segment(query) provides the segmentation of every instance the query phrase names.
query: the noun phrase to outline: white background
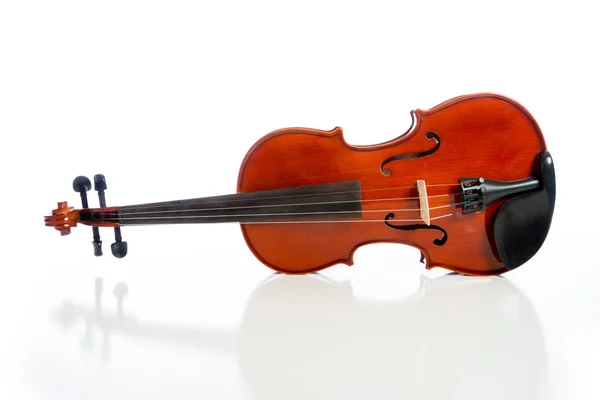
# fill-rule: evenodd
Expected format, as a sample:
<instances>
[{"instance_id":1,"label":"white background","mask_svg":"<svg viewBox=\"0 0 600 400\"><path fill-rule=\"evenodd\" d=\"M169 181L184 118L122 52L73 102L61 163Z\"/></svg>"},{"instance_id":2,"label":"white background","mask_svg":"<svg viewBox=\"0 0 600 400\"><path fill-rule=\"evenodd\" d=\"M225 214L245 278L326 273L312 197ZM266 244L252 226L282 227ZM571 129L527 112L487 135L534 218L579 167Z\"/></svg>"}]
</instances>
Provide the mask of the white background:
<instances>
[{"instance_id":1,"label":"white background","mask_svg":"<svg viewBox=\"0 0 600 400\"><path fill-rule=\"evenodd\" d=\"M600 263L598 259L598 218L594 206L597 196L599 30L593 2L339 2L121 1L5 1L0 4L0 140L2 234L0 242L0 399L72 399L257 398L590 399L599 397L600 347ZM253 257L235 224L123 229L131 254L119 261L109 255L112 231L103 229L105 257L92 256L91 229L79 226L66 238L43 226L42 217L63 200L80 204L70 185L75 175L106 174L108 204L121 205L235 192L239 163L250 146L263 135L278 128L297 126L328 129L341 125L350 144L374 144L394 138L408 129L410 109L426 109L454 96L483 91L497 92L521 101L538 120L557 167L558 193L554 224L543 248L529 263L499 279L446 276L443 270L425 271L414 248L397 245L372 245L356 252L354 267L336 266L320 274L302 277L275 276ZM127 292L119 311L116 293Z\"/></svg>"}]
</instances>

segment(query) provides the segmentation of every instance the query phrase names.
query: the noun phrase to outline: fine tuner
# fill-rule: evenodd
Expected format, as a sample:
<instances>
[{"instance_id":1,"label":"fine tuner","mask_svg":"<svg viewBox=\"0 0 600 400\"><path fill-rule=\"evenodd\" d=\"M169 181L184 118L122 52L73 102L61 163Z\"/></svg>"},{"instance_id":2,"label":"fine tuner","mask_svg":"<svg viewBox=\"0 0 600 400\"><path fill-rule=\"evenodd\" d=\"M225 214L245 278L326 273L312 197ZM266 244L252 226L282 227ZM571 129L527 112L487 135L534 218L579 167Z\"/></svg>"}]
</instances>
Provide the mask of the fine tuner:
<instances>
[{"instance_id":1,"label":"fine tuner","mask_svg":"<svg viewBox=\"0 0 600 400\"><path fill-rule=\"evenodd\" d=\"M92 187L90 180L82 175L74 179L73 189L81 195L82 209L76 209L63 202L45 218L45 224L66 235L79 223L92 226L94 255L103 255L99 227L114 227L116 241L110 246L114 256L120 258L127 254L127 243L122 241L120 228L124 226L195 223L239 223L248 247L263 264L277 271L290 274L310 273L341 263L353 265L352 256L358 247L377 242L403 243L418 248L426 268L440 267L468 275L501 274L524 264L539 251L550 229L556 194L554 164L536 120L522 105L507 97L491 93L481 93L453 98L428 110L417 109L411 112L412 126L397 139L376 145L356 146L346 143L341 127L326 131L304 128L288 128L275 131L263 137L248 151L241 165L235 194L123 206L107 206L105 198L106 181L103 175L94 175L94 189L98 192L100 208L89 208L86 194Z\"/></svg>"}]
</instances>

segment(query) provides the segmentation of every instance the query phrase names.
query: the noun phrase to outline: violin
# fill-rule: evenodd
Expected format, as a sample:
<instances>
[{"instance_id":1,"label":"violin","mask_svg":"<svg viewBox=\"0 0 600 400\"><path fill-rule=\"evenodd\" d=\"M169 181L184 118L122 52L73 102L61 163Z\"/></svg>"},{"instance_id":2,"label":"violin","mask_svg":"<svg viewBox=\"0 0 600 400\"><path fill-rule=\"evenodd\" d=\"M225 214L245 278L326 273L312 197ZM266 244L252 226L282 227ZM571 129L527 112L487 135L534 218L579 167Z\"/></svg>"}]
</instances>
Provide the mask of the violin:
<instances>
[{"instance_id":1,"label":"violin","mask_svg":"<svg viewBox=\"0 0 600 400\"><path fill-rule=\"evenodd\" d=\"M524 107L513 99L491 92L456 97L427 110L411 110L412 123L408 130L397 138L375 145L357 146L346 143L340 126L328 131L304 128L285 128L267 134L252 146L242 161L235 194L122 206L106 206L106 181L103 175L94 176L94 189L98 192L100 208L89 208L86 194L93 186L88 178L79 175L73 182L73 189L81 195L82 209L76 209L61 201L44 223L66 236L79 223L93 227L94 255L102 255L99 227L114 227L116 240L111 246L112 254L120 259L127 254L127 243L121 237L121 227L132 225L208 223L239 223L248 248L265 266L286 274L312 273L341 263L353 266L353 253L361 246L378 242L399 243L419 248L426 269L439 267L467 275L497 275L515 269L530 260L542 246L550 229L555 203L556 187L554 165L538 123Z\"/></svg>"}]
</instances>

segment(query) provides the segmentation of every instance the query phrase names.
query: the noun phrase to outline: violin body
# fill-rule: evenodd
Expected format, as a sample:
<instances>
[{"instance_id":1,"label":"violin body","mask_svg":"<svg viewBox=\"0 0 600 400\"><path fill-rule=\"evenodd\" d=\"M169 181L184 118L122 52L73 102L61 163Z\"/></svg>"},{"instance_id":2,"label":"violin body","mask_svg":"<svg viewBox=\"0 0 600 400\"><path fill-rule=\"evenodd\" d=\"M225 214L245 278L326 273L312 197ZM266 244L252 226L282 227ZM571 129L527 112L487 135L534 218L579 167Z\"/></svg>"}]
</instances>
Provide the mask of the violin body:
<instances>
[{"instance_id":1,"label":"violin body","mask_svg":"<svg viewBox=\"0 0 600 400\"><path fill-rule=\"evenodd\" d=\"M311 273L341 263L352 265L354 252L361 246L372 243L400 243L418 248L427 268L440 267L469 275L490 275L504 273L525 263L541 248L550 228L555 199L554 165L537 122L524 107L512 99L491 92L455 97L428 110L412 110L412 126L400 137L378 145L356 146L347 144L339 127L329 131L301 128L281 129L266 135L249 150L241 165L236 194L118 207L107 207L104 195L106 184L103 174L94 176L94 185L100 196L100 208L89 208L86 195L92 184L86 177L77 177L73 183L74 190L80 193L83 207L77 211L63 202L44 221L65 235L79 222L94 227L94 254L102 255L99 227L114 227L116 241L110 248L118 259L127 255L127 243L122 241L120 227L127 225L239 222L248 247L263 264L279 272L290 274Z\"/></svg>"},{"instance_id":2,"label":"violin body","mask_svg":"<svg viewBox=\"0 0 600 400\"><path fill-rule=\"evenodd\" d=\"M325 131L297 128L278 130L264 137L249 150L241 166L237 189L241 192L256 191L331 182L360 181L364 210L376 211L362 216L366 219L384 219L389 210L398 208L395 200L364 202L382 198L381 189L400 187L391 198L407 198L419 196L414 183L420 179L433 184L457 183L457 177L478 177L482 175L497 181L511 181L523 179L539 173L538 154L546 149L544 138L536 121L523 106L508 98L493 94L479 94L454 98L426 111L418 109L412 112L413 126L401 137L382 144L367 146L353 146L345 142L341 128ZM382 223L264 224L242 225L242 232L249 247L257 258L272 269L290 274L315 272L339 263L353 265L352 255L358 247L372 243L400 243L418 248L422 253L427 268L442 267L461 273L478 275L499 274L508 270L498 254L493 235L494 217L505 200L496 202L483 211L440 220L437 224L446 231L447 239L441 247L432 243L442 235L437 230L394 230ZM391 162L385 166L391 173L387 176L382 171L382 162L396 155L426 153L436 142L426 137L426 132L436 132L440 137L439 149L430 155ZM457 194L457 186L428 187L428 195Z\"/></svg>"}]
</instances>

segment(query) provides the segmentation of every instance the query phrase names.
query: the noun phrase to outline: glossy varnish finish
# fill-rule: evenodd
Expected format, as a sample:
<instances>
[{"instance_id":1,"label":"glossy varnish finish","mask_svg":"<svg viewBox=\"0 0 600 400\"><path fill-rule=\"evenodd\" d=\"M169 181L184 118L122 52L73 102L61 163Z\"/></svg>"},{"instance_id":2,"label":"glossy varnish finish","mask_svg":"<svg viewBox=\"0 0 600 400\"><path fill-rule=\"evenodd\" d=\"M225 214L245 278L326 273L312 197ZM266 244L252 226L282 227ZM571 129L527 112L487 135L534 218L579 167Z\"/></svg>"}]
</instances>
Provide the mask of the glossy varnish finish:
<instances>
[{"instance_id":1,"label":"glossy varnish finish","mask_svg":"<svg viewBox=\"0 0 600 400\"><path fill-rule=\"evenodd\" d=\"M413 110L414 126L404 136L379 145L367 146L352 146L345 142L341 128L325 131L300 128L283 129L267 135L251 148L241 166L238 182L238 192L247 192L319 184L359 180L362 189L363 219L381 222L249 224L242 224L243 234L251 250L267 266L284 273L304 273L316 271L338 263L353 264L352 255L358 247L369 243L382 242L402 243L419 248L424 254L427 268L438 266L469 274L497 274L507 271L497 255L491 234L492 220L502 202L497 202L484 211L466 215L460 213L460 206L432 211L432 218L451 212L458 214L432 221L447 232L447 241L439 247L432 243L443 235L437 230L393 230L382 222L391 210L420 207L417 199L405 200L371 201L386 198L418 197L416 181L422 178L427 183L429 196L448 194L453 196L430 198L430 208L460 200L458 178L483 176L487 179L508 181L526 178L534 174L536 155L546 148L542 134L534 118L517 102L502 96L487 93L454 98L426 111ZM383 161L402 154L427 152L437 144L427 132L435 132L440 139L439 149L424 157L394 161L384 165L391 173L386 176L381 170ZM416 213L395 213L396 218L419 218ZM457 184L452 186L434 186L443 184ZM398 226L404 223L389 221Z\"/></svg>"}]
</instances>

